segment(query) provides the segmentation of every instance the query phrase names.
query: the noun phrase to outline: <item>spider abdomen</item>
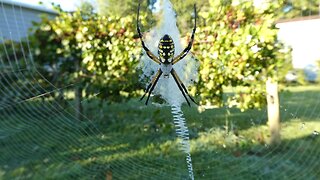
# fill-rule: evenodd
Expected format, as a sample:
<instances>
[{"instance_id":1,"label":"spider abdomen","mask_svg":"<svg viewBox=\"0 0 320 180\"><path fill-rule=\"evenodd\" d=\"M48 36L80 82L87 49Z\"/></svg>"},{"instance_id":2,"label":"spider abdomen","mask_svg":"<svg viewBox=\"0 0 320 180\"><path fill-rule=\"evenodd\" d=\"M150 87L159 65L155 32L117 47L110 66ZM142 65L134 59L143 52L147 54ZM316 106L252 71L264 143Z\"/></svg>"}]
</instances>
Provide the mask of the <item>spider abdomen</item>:
<instances>
[{"instance_id":1,"label":"spider abdomen","mask_svg":"<svg viewBox=\"0 0 320 180\"><path fill-rule=\"evenodd\" d=\"M174 43L171 37L167 34L165 34L160 40L158 47L158 53L160 57L161 61L161 62L166 64L171 63L172 59L174 55Z\"/></svg>"},{"instance_id":2,"label":"spider abdomen","mask_svg":"<svg viewBox=\"0 0 320 180\"><path fill-rule=\"evenodd\" d=\"M164 77L168 78L171 72L172 68L172 64L169 63L169 64L162 63L160 66L160 68L163 73Z\"/></svg>"}]
</instances>

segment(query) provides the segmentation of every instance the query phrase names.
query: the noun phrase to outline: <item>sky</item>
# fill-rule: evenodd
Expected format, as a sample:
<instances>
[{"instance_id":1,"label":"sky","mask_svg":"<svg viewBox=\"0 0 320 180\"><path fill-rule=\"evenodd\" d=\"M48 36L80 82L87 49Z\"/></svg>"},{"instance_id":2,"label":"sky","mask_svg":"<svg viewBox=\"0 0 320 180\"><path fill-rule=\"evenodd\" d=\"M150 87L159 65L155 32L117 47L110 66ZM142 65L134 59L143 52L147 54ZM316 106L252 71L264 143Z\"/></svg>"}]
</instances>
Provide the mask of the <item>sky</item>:
<instances>
[{"instance_id":1,"label":"sky","mask_svg":"<svg viewBox=\"0 0 320 180\"><path fill-rule=\"evenodd\" d=\"M73 10L79 5L81 1L80 0L12 0L14 1L23 3L28 4L38 5L39 3L39 1L42 1L44 5L50 8L51 6L51 2L54 2L56 4L60 4L61 8L64 10L69 11Z\"/></svg>"}]
</instances>

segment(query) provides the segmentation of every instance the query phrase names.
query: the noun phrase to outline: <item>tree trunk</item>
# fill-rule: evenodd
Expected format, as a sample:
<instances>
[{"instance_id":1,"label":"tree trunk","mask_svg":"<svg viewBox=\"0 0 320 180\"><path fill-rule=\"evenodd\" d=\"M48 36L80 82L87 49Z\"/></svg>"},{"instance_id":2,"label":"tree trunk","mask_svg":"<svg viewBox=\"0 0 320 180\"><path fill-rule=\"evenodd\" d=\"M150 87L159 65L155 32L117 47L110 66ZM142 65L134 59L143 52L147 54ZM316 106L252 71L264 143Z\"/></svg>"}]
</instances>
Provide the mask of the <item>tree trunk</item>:
<instances>
[{"instance_id":1,"label":"tree trunk","mask_svg":"<svg viewBox=\"0 0 320 180\"><path fill-rule=\"evenodd\" d=\"M82 120L83 107L82 106L82 90L81 83L78 83L75 87L75 115L77 119L78 120ZM80 69L80 61L76 61L75 64L76 73L79 73ZM77 82L79 82L80 81L79 76Z\"/></svg>"},{"instance_id":2,"label":"tree trunk","mask_svg":"<svg viewBox=\"0 0 320 180\"><path fill-rule=\"evenodd\" d=\"M268 107L267 105L268 111L268 123L270 130L271 137L270 138L270 145L276 145L280 144L281 140L280 131L280 113L279 106L278 86L277 82L272 81L271 77L270 79L269 77L266 83L267 97L267 101Z\"/></svg>"}]
</instances>

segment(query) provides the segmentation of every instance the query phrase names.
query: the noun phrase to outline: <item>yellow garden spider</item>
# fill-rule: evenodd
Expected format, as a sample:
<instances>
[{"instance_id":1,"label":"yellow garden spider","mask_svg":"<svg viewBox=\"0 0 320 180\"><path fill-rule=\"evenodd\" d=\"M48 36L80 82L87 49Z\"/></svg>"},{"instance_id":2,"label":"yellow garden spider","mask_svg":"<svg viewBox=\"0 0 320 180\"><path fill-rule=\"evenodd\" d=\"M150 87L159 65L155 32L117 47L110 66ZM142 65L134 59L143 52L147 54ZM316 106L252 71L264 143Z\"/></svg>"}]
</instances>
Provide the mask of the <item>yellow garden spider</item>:
<instances>
[{"instance_id":1,"label":"yellow garden spider","mask_svg":"<svg viewBox=\"0 0 320 180\"><path fill-rule=\"evenodd\" d=\"M185 86L172 66L181 60L187 55L191 48L194 40L194 36L196 29L196 21L197 17L196 12L196 5L194 5L194 16L195 14L194 27L192 33L191 39L188 44L188 45L178 56L174 57L174 43L171 37L167 33L162 37L158 45L158 51L159 57L155 56L146 46L142 38L141 31L139 25L139 19L140 3L139 3L137 15L137 29L142 45L143 49L145 50L148 57L156 63L160 65L160 67L156 73L156 75L152 78L151 82L147 87L144 94L140 100L144 98L147 93L149 93L147 99L145 103L147 105L151 94L155 87L162 73L167 79L171 73L178 87L185 99L190 107L190 103L187 98L186 93L190 99L196 104L195 100L190 96Z\"/></svg>"}]
</instances>

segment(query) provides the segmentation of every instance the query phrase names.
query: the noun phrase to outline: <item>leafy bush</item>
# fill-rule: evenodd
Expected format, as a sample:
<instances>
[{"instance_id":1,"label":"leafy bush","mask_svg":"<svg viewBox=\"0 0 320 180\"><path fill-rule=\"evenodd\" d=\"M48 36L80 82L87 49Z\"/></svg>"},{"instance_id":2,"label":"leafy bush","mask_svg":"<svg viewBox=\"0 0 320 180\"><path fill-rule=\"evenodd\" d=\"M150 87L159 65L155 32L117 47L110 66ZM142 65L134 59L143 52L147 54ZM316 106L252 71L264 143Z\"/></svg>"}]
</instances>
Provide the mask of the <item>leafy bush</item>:
<instances>
[{"instance_id":1,"label":"leafy bush","mask_svg":"<svg viewBox=\"0 0 320 180\"><path fill-rule=\"evenodd\" d=\"M224 87L237 87L236 92L233 96L228 97L226 104L230 106L235 106L243 110L250 108L260 108L266 103L265 92L265 82L267 78L277 78L278 72L285 73L281 70L285 65L290 64L282 50L284 46L277 41L277 29L275 26L275 18L274 10L279 8L280 3L269 3L264 7L255 7L252 1L244 1L238 4L233 1L210 0L210 4L211 8L207 11L200 12L199 17L205 21L200 26L197 31L194 49L196 56L200 61L200 81L197 85L197 91L201 97L201 104L206 105L224 105L223 99Z\"/></svg>"},{"instance_id":2,"label":"leafy bush","mask_svg":"<svg viewBox=\"0 0 320 180\"><path fill-rule=\"evenodd\" d=\"M52 20L44 17L40 23L35 24L35 43L37 47L34 60L38 63L42 73L51 82L59 86L73 84L84 89L86 96L96 95L102 99L113 101L120 101L135 95L135 91L138 87L138 77L136 67L141 51L138 47L135 35L135 16L127 16L122 18L110 16L108 17L98 15L92 12L85 12L78 10L72 13L64 12L60 10L59 16Z\"/></svg>"}]
</instances>

